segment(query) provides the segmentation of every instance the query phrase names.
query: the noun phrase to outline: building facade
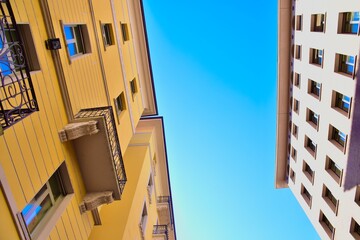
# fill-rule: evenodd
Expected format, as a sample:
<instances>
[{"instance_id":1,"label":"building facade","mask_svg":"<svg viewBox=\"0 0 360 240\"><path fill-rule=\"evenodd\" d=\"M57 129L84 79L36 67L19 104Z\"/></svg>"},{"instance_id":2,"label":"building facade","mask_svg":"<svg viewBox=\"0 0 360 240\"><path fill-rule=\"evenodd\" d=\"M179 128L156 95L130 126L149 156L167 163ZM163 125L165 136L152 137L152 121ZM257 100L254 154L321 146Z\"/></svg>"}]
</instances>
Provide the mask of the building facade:
<instances>
[{"instance_id":1,"label":"building facade","mask_svg":"<svg viewBox=\"0 0 360 240\"><path fill-rule=\"evenodd\" d=\"M1 0L0 5L0 124L0 210L2 214L0 229L0 239L76 239L146 239L176 239L176 234L169 176L163 118L158 113L146 32L142 1L116 0L38 0L34 1L14 0Z\"/></svg>"},{"instance_id":2,"label":"building facade","mask_svg":"<svg viewBox=\"0 0 360 240\"><path fill-rule=\"evenodd\" d=\"M360 180L360 165L359 142L360 134L358 124L360 111L358 97L360 93L358 78L359 74L358 70L360 47L359 26L359 16L360 6L358 1L351 0L339 2L299 0L278 0L278 88L277 115L276 172L276 188L282 188L289 187L305 212L319 235L321 239L360 239Z\"/></svg>"}]
</instances>

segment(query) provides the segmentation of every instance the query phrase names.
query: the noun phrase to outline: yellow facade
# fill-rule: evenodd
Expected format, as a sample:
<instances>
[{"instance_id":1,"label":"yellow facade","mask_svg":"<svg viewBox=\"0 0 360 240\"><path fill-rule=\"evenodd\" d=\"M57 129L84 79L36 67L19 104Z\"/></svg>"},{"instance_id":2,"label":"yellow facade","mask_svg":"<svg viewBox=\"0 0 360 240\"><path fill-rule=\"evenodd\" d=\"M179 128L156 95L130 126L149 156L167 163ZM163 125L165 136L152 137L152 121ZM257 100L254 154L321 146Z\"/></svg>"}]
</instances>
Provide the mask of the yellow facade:
<instances>
[{"instance_id":1,"label":"yellow facade","mask_svg":"<svg viewBox=\"0 0 360 240\"><path fill-rule=\"evenodd\" d=\"M141 0L39 0L33 1L12 0L0 2L2 22L0 29L0 157L0 211L2 215L0 222L0 239L10 240L17 239L125 239L176 239L176 235L167 162L163 120L158 115L148 50ZM17 47L20 41L22 48Z\"/></svg>"}]
</instances>

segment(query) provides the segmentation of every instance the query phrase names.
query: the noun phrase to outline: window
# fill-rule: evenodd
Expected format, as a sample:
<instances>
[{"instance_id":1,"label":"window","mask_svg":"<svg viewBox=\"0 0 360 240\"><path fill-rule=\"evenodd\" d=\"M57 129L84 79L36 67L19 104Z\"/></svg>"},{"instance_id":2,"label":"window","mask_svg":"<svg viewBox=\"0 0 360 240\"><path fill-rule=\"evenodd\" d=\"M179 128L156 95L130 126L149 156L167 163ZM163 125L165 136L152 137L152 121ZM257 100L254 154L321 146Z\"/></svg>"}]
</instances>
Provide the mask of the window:
<instances>
[{"instance_id":1,"label":"window","mask_svg":"<svg viewBox=\"0 0 360 240\"><path fill-rule=\"evenodd\" d=\"M300 87L300 85L301 75L298 73L294 73L295 78L294 83L295 86Z\"/></svg>"},{"instance_id":2,"label":"window","mask_svg":"<svg viewBox=\"0 0 360 240\"><path fill-rule=\"evenodd\" d=\"M326 216L320 211L320 217L319 221L322 226L323 227L325 231L331 239L333 239L335 231L335 229Z\"/></svg>"},{"instance_id":3,"label":"window","mask_svg":"<svg viewBox=\"0 0 360 240\"><path fill-rule=\"evenodd\" d=\"M118 113L118 116L122 111L126 110L125 97L123 91L118 97L114 99L114 101L117 113Z\"/></svg>"},{"instance_id":4,"label":"window","mask_svg":"<svg viewBox=\"0 0 360 240\"><path fill-rule=\"evenodd\" d=\"M295 185L295 180L296 176L295 172L291 169L290 170L290 178Z\"/></svg>"},{"instance_id":5,"label":"window","mask_svg":"<svg viewBox=\"0 0 360 240\"><path fill-rule=\"evenodd\" d=\"M152 174L150 174L148 183L147 188L147 189L149 200L150 205L152 202L152 197L153 189L154 187Z\"/></svg>"},{"instance_id":6,"label":"window","mask_svg":"<svg viewBox=\"0 0 360 240\"><path fill-rule=\"evenodd\" d=\"M311 209L312 198L311 194L309 192L302 183L301 186L301 194L305 201Z\"/></svg>"},{"instance_id":7,"label":"window","mask_svg":"<svg viewBox=\"0 0 360 240\"><path fill-rule=\"evenodd\" d=\"M18 215L19 219L22 223L21 225L24 227L23 232L32 238L37 238L40 234L44 236L44 232L48 233L49 235L52 228L51 224L55 222L54 219L60 218L62 213L65 209L71 198L68 194L73 193L73 191L65 163L63 163L56 171L28 204L24 208Z\"/></svg>"},{"instance_id":8,"label":"window","mask_svg":"<svg viewBox=\"0 0 360 240\"><path fill-rule=\"evenodd\" d=\"M360 239L360 226L352 217L351 222L351 226L350 231L352 235L355 239Z\"/></svg>"},{"instance_id":9,"label":"window","mask_svg":"<svg viewBox=\"0 0 360 240\"><path fill-rule=\"evenodd\" d=\"M319 49L310 48L310 63L314 64L321 67L323 66L323 50Z\"/></svg>"},{"instance_id":10,"label":"window","mask_svg":"<svg viewBox=\"0 0 360 240\"><path fill-rule=\"evenodd\" d=\"M0 42L0 48L5 49L9 48L9 45L20 42L19 36L20 37L24 47L26 63L30 71L40 70L40 66L38 58L36 52L34 41L31 33L30 24L17 24L18 31L16 35L16 29L11 25L9 25L9 28L5 28L1 34L5 34L4 38L1 36L2 40ZM23 60L15 53L10 51L5 55L1 56L0 66L0 70L3 76L9 75L13 73L11 69L15 69L15 71L19 71L19 70L24 67L15 65L23 65Z\"/></svg>"},{"instance_id":11,"label":"window","mask_svg":"<svg viewBox=\"0 0 360 240\"><path fill-rule=\"evenodd\" d=\"M294 107L293 107L295 112L298 114L299 114L299 101L295 99L294 100Z\"/></svg>"},{"instance_id":12,"label":"window","mask_svg":"<svg viewBox=\"0 0 360 240\"><path fill-rule=\"evenodd\" d=\"M63 26L64 30L64 33L69 56L72 57L78 56L82 54L89 53L91 52L90 45L89 37L86 25L65 25Z\"/></svg>"},{"instance_id":13,"label":"window","mask_svg":"<svg viewBox=\"0 0 360 240\"><path fill-rule=\"evenodd\" d=\"M314 177L315 173L314 172L308 164L304 161L303 164L303 171L305 175L313 185L314 182Z\"/></svg>"},{"instance_id":14,"label":"window","mask_svg":"<svg viewBox=\"0 0 360 240\"><path fill-rule=\"evenodd\" d=\"M297 151L293 146L291 149L291 155L292 159L296 162L297 158Z\"/></svg>"},{"instance_id":15,"label":"window","mask_svg":"<svg viewBox=\"0 0 360 240\"><path fill-rule=\"evenodd\" d=\"M297 31L301 31L302 29L302 15L297 15L296 18L296 29Z\"/></svg>"},{"instance_id":16,"label":"window","mask_svg":"<svg viewBox=\"0 0 360 240\"><path fill-rule=\"evenodd\" d=\"M305 147L314 158L316 158L316 154L317 144L309 138L310 137L305 136Z\"/></svg>"},{"instance_id":17,"label":"window","mask_svg":"<svg viewBox=\"0 0 360 240\"><path fill-rule=\"evenodd\" d=\"M129 36L128 25L125 23L120 23L121 27L122 36L123 38L123 42L127 41L129 40Z\"/></svg>"},{"instance_id":18,"label":"window","mask_svg":"<svg viewBox=\"0 0 360 240\"><path fill-rule=\"evenodd\" d=\"M330 176L339 184L341 184L342 172L342 170L331 158L327 157L326 162L326 169Z\"/></svg>"},{"instance_id":19,"label":"window","mask_svg":"<svg viewBox=\"0 0 360 240\"><path fill-rule=\"evenodd\" d=\"M298 139L298 126L293 123L292 129L292 133L296 139L297 137Z\"/></svg>"},{"instance_id":20,"label":"window","mask_svg":"<svg viewBox=\"0 0 360 240\"><path fill-rule=\"evenodd\" d=\"M312 14L311 17L311 31L314 32L325 32L325 14Z\"/></svg>"},{"instance_id":21,"label":"window","mask_svg":"<svg viewBox=\"0 0 360 240\"><path fill-rule=\"evenodd\" d=\"M307 116L308 114L307 120L310 124L311 125L316 129L318 130L319 122L319 115L312 111L313 110L307 109Z\"/></svg>"},{"instance_id":22,"label":"window","mask_svg":"<svg viewBox=\"0 0 360 240\"><path fill-rule=\"evenodd\" d=\"M114 45L114 40L112 28L111 24L101 24L101 28L103 37L104 45L106 47L112 45Z\"/></svg>"},{"instance_id":23,"label":"window","mask_svg":"<svg viewBox=\"0 0 360 240\"><path fill-rule=\"evenodd\" d=\"M134 96L138 91L136 80L135 77L134 79L130 81L130 85L132 94L133 99L134 97Z\"/></svg>"},{"instance_id":24,"label":"window","mask_svg":"<svg viewBox=\"0 0 360 240\"><path fill-rule=\"evenodd\" d=\"M336 128L334 126L330 125L330 130L329 128L330 136L330 141L336 145L340 150L345 151L345 147L346 143L347 135Z\"/></svg>"},{"instance_id":25,"label":"window","mask_svg":"<svg viewBox=\"0 0 360 240\"><path fill-rule=\"evenodd\" d=\"M313 96L318 99L320 99L321 93L321 83L319 83L309 79L309 88L308 92Z\"/></svg>"},{"instance_id":26,"label":"window","mask_svg":"<svg viewBox=\"0 0 360 240\"><path fill-rule=\"evenodd\" d=\"M338 32L338 33L353 34L358 34L359 32L359 12L342 12L344 13L339 13Z\"/></svg>"},{"instance_id":27,"label":"window","mask_svg":"<svg viewBox=\"0 0 360 240\"><path fill-rule=\"evenodd\" d=\"M338 200L334 197L333 193L324 185L323 186L323 197L325 201L336 215L337 212L338 204Z\"/></svg>"},{"instance_id":28,"label":"window","mask_svg":"<svg viewBox=\"0 0 360 240\"><path fill-rule=\"evenodd\" d=\"M347 114L349 114L350 110L351 102L351 98L338 92L335 92L334 90L333 94L335 95L335 102L334 106Z\"/></svg>"},{"instance_id":29,"label":"window","mask_svg":"<svg viewBox=\"0 0 360 240\"><path fill-rule=\"evenodd\" d=\"M144 236L146 228L147 218L148 214L147 211L146 202L144 202L143 209L142 213L141 218L140 224L139 224L142 236Z\"/></svg>"},{"instance_id":30,"label":"window","mask_svg":"<svg viewBox=\"0 0 360 240\"><path fill-rule=\"evenodd\" d=\"M295 45L295 59L297 59L301 60L301 45Z\"/></svg>"},{"instance_id":31,"label":"window","mask_svg":"<svg viewBox=\"0 0 360 240\"><path fill-rule=\"evenodd\" d=\"M360 188L359 184L356 188L356 192L354 201L360 206Z\"/></svg>"},{"instance_id":32,"label":"window","mask_svg":"<svg viewBox=\"0 0 360 240\"><path fill-rule=\"evenodd\" d=\"M353 78L355 73L355 69L356 57L354 56L345 55L341 54L336 54L336 61L335 68L335 72L341 73L345 75Z\"/></svg>"}]
</instances>

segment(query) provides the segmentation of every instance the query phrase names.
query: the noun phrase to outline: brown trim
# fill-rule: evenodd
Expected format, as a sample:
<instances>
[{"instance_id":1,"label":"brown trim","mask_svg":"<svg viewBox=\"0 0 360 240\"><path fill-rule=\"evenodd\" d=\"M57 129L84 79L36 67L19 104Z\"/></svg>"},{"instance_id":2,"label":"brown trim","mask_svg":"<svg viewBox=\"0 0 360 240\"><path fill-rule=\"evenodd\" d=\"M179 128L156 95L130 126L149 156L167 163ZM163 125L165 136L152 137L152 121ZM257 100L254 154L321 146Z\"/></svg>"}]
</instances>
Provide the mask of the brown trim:
<instances>
[{"instance_id":1,"label":"brown trim","mask_svg":"<svg viewBox=\"0 0 360 240\"><path fill-rule=\"evenodd\" d=\"M51 53L53 60L56 72L57 79L58 79L61 91L62 97L67 115L68 121L70 121L75 118L72 109L73 109L71 103L66 82L64 71L61 60L60 55L58 50L51 50ZM49 38L56 38L56 35L47 0L39 0L43 17L45 24L46 31Z\"/></svg>"}]
</instances>

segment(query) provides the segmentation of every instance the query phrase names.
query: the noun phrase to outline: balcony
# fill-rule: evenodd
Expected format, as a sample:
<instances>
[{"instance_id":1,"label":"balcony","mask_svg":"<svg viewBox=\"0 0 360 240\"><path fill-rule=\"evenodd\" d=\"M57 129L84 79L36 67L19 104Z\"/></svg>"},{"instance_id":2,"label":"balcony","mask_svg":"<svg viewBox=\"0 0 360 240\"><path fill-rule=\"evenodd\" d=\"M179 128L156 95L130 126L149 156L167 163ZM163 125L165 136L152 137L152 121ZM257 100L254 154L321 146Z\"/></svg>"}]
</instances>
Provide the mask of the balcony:
<instances>
[{"instance_id":1,"label":"balcony","mask_svg":"<svg viewBox=\"0 0 360 240\"><path fill-rule=\"evenodd\" d=\"M112 107L104 107L87 109L83 109L75 116L75 120L58 133L62 142L71 140L75 150L82 175L87 194L84 199L84 203L80 207L82 212L95 209L99 205L112 202L112 200L120 200L125 184L127 180L114 119Z\"/></svg>"},{"instance_id":2,"label":"balcony","mask_svg":"<svg viewBox=\"0 0 360 240\"><path fill-rule=\"evenodd\" d=\"M28 116L32 113L39 110L38 107L35 94L26 60L26 56L24 46L21 40L18 27L15 20L9 1L2 1L0 4L0 54L0 76L1 80L0 85L0 134L6 129Z\"/></svg>"},{"instance_id":3,"label":"balcony","mask_svg":"<svg viewBox=\"0 0 360 240\"><path fill-rule=\"evenodd\" d=\"M152 240L167 240L169 239L168 232L168 226L166 225L154 225L153 228L153 236Z\"/></svg>"},{"instance_id":4,"label":"balcony","mask_svg":"<svg viewBox=\"0 0 360 240\"><path fill-rule=\"evenodd\" d=\"M159 223L163 225L170 225L171 227L171 229L173 229L174 221L173 213L172 202L171 196L161 196L157 198L157 210L159 218Z\"/></svg>"}]
</instances>

